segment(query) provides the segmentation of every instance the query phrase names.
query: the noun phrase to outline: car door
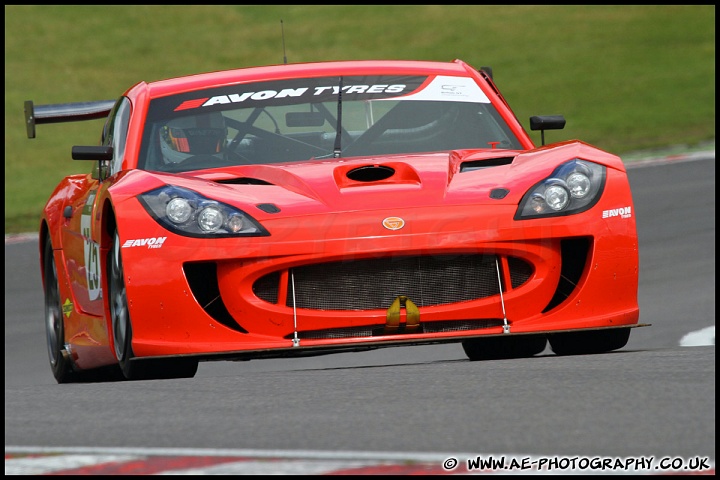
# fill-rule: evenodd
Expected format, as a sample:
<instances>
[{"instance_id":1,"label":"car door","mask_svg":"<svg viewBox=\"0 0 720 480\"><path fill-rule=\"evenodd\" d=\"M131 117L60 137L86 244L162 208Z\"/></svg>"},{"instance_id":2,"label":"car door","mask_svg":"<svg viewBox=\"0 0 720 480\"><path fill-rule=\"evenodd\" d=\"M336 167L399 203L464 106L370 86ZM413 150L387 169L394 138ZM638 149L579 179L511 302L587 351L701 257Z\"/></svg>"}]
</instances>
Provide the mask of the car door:
<instances>
[{"instance_id":1,"label":"car door","mask_svg":"<svg viewBox=\"0 0 720 480\"><path fill-rule=\"evenodd\" d=\"M122 162L129 118L130 104L126 98L121 98L110 113L103 129L102 138L102 145L113 146L113 158L110 162L94 160L93 170L90 174L73 176L70 181L68 200L63 209L64 222L62 232L66 266L77 309L86 314L103 316L102 277L100 244L101 232L95 231L102 226L98 192L105 186L102 184L112 181L112 174L119 169Z\"/></svg>"}]
</instances>

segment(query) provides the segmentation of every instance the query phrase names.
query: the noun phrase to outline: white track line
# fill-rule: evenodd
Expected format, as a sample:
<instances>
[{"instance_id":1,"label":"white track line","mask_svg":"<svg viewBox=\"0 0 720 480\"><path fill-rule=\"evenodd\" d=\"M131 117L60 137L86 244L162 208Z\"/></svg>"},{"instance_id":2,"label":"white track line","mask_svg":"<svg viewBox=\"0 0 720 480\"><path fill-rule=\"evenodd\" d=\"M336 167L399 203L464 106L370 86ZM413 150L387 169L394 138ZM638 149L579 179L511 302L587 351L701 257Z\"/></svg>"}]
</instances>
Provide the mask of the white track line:
<instances>
[{"instance_id":1,"label":"white track line","mask_svg":"<svg viewBox=\"0 0 720 480\"><path fill-rule=\"evenodd\" d=\"M715 325L691 332L683 336L679 343L679 346L684 347L700 346L715 345Z\"/></svg>"}]
</instances>

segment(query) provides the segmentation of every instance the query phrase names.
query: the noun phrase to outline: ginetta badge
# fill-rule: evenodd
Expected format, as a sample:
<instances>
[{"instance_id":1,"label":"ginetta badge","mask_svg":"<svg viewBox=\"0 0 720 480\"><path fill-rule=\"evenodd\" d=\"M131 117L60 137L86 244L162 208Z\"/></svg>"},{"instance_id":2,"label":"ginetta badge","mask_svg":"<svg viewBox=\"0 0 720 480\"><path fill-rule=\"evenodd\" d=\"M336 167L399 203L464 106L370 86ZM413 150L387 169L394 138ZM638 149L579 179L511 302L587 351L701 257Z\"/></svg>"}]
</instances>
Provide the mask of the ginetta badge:
<instances>
[{"instance_id":1,"label":"ginetta badge","mask_svg":"<svg viewBox=\"0 0 720 480\"><path fill-rule=\"evenodd\" d=\"M382 222L384 227L390 230L398 230L404 227L405 222L402 218L398 217L386 217Z\"/></svg>"}]
</instances>

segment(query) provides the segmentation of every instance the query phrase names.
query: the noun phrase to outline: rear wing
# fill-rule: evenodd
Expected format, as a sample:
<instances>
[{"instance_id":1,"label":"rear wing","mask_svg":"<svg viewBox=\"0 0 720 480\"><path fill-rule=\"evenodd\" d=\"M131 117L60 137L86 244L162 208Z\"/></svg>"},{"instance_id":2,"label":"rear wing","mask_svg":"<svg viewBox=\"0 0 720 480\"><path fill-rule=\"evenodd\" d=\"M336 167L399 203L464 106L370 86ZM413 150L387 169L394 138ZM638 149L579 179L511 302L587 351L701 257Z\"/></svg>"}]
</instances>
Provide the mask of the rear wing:
<instances>
[{"instance_id":1,"label":"rear wing","mask_svg":"<svg viewBox=\"0 0 720 480\"><path fill-rule=\"evenodd\" d=\"M36 138L35 125L49 123L74 122L78 121L98 119L107 117L117 100L106 100L102 101L80 102L60 104L34 105L32 101L25 101L24 106L25 120L28 138Z\"/></svg>"}]
</instances>

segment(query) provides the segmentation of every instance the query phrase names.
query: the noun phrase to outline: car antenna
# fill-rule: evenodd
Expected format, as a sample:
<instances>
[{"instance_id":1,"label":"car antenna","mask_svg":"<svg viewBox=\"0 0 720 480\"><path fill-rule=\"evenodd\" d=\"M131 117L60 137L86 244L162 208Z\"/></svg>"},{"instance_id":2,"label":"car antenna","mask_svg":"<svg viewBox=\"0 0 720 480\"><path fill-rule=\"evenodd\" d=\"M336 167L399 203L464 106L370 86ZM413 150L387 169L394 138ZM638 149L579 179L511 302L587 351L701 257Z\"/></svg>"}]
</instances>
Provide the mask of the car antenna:
<instances>
[{"instance_id":1,"label":"car antenna","mask_svg":"<svg viewBox=\"0 0 720 480\"><path fill-rule=\"evenodd\" d=\"M338 92L337 115L337 119L336 134L334 146L334 158L338 158L341 157L342 150L341 148L342 126L342 98L343 82L343 78L341 75L339 78Z\"/></svg>"},{"instance_id":2,"label":"car antenna","mask_svg":"<svg viewBox=\"0 0 720 480\"><path fill-rule=\"evenodd\" d=\"M282 19L280 20L281 26L281 31L283 50L283 56L284 64L288 64L287 59L285 47L284 32L284 28L283 21Z\"/></svg>"}]
</instances>

